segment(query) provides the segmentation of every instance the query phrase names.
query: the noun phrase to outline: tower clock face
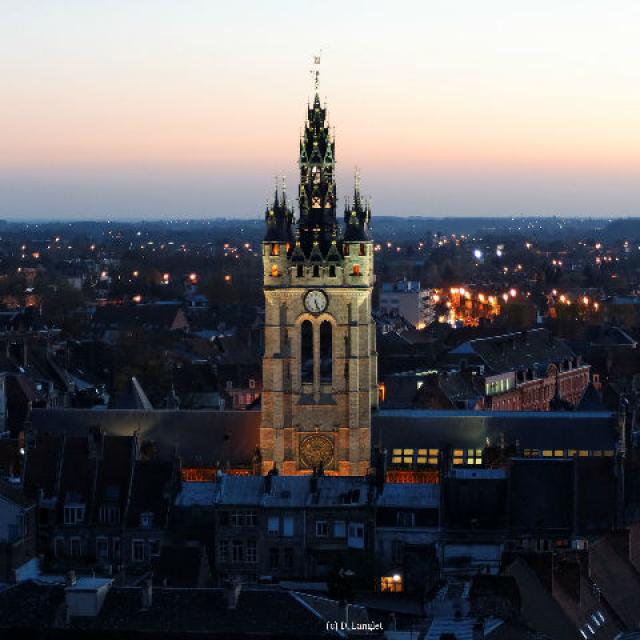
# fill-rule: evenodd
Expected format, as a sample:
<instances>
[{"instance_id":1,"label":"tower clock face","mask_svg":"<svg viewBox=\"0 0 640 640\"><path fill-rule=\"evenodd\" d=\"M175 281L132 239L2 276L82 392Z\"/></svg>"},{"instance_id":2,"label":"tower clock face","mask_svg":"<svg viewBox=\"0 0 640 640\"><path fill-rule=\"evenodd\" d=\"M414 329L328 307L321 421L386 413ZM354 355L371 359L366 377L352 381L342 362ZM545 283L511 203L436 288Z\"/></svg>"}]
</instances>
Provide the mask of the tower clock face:
<instances>
[{"instance_id":1,"label":"tower clock face","mask_svg":"<svg viewBox=\"0 0 640 640\"><path fill-rule=\"evenodd\" d=\"M322 313L327 307L328 301L327 296L323 290L311 290L306 293L304 300L304 305L306 310L312 313Z\"/></svg>"},{"instance_id":2,"label":"tower clock face","mask_svg":"<svg viewBox=\"0 0 640 640\"><path fill-rule=\"evenodd\" d=\"M333 442L329 437L316 434L307 437L302 440L299 447L301 461L306 467L315 468L321 463L326 466L329 466L333 459L334 455L334 446Z\"/></svg>"}]
</instances>

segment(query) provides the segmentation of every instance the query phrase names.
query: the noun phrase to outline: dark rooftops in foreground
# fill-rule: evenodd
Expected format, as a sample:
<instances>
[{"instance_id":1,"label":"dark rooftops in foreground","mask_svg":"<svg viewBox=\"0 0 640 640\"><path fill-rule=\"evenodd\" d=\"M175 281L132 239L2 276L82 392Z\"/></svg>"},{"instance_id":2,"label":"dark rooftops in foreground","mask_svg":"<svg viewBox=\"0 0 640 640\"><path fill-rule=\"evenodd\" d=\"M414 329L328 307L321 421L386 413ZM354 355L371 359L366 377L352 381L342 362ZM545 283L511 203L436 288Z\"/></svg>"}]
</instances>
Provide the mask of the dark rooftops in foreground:
<instances>
[{"instance_id":1,"label":"dark rooftops in foreground","mask_svg":"<svg viewBox=\"0 0 640 640\"><path fill-rule=\"evenodd\" d=\"M93 635L103 638L143 637L148 638L173 637L186 638L207 636L229 638L249 637L274 638L318 638L331 636L322 613L299 594L274 588L242 588L235 599L231 589L148 588L144 583L140 586L128 587L111 586L96 616L68 617L64 591L69 592L63 584L49 584L27 581L0 591L0 630L16 633L32 632L33 637L66 637L67 633L75 631L82 637ZM94 594L89 587L83 594L90 597ZM332 611L338 610L336 602Z\"/></svg>"}]
</instances>

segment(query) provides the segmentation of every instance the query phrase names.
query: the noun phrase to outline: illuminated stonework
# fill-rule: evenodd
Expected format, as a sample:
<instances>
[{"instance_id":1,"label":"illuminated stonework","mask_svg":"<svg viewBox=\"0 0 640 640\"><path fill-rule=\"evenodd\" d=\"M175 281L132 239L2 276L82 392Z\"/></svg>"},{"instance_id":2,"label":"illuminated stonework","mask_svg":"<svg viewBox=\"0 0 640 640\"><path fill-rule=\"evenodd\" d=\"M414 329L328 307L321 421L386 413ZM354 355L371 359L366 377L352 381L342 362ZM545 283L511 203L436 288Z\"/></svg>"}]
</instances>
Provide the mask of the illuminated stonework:
<instances>
[{"instance_id":1,"label":"illuminated stonework","mask_svg":"<svg viewBox=\"0 0 640 640\"><path fill-rule=\"evenodd\" d=\"M371 408L378 403L375 328L371 313L371 299L373 284L373 246L368 234L369 207L361 197L357 176L353 199L346 208L344 229L336 220L335 143L330 134L324 109L317 94L308 110L306 126L300 144L299 218L295 220L284 189L276 189L274 200L265 213L267 230L262 245L265 305L264 351L260 441L263 473L276 467L281 474L309 473L321 463L325 472L344 475L365 475L369 469L371 453Z\"/></svg>"}]
</instances>

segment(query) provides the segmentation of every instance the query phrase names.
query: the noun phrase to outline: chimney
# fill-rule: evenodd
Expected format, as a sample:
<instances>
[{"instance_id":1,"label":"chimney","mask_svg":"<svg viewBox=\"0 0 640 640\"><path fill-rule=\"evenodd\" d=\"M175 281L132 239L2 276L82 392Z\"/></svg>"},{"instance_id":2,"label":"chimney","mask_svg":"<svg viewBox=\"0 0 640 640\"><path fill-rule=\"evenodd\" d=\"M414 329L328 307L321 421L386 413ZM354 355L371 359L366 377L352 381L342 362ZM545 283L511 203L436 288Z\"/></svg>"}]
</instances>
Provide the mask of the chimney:
<instances>
[{"instance_id":1,"label":"chimney","mask_svg":"<svg viewBox=\"0 0 640 640\"><path fill-rule=\"evenodd\" d=\"M237 575L225 582L225 594L227 602L227 608L231 610L237 609L242 586L241 580Z\"/></svg>"},{"instance_id":2,"label":"chimney","mask_svg":"<svg viewBox=\"0 0 640 640\"><path fill-rule=\"evenodd\" d=\"M267 473L264 477L264 491L265 495L269 495L271 494L272 486L272 478L273 476L269 473Z\"/></svg>"},{"instance_id":3,"label":"chimney","mask_svg":"<svg viewBox=\"0 0 640 640\"><path fill-rule=\"evenodd\" d=\"M153 585L152 576L150 575L143 579L141 586L141 607L143 610L147 610L151 608L153 600Z\"/></svg>"}]
</instances>

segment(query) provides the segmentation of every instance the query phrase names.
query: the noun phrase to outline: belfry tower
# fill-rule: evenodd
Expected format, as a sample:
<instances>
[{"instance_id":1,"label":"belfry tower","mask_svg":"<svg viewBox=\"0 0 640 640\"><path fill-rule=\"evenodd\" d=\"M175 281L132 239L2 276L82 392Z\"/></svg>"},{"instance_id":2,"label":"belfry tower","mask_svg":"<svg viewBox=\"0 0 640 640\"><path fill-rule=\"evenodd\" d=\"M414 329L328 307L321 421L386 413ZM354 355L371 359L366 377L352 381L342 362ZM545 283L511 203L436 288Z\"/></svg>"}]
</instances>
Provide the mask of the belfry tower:
<instances>
[{"instance_id":1,"label":"belfry tower","mask_svg":"<svg viewBox=\"0 0 640 640\"><path fill-rule=\"evenodd\" d=\"M346 203L344 232L336 219L335 143L328 126L326 108L321 105L318 88L318 58L316 58L314 100L308 111L299 151L300 184L298 193L299 217L296 223L283 183L265 214L267 231L262 245L265 303L265 343L260 444L263 473L275 468L284 475L308 473L321 467L326 474L363 475L369 470L371 453L371 408L377 405L377 360L374 323L370 314L373 282L373 247L368 232L370 209L361 197L358 173L352 202Z\"/></svg>"}]
</instances>

